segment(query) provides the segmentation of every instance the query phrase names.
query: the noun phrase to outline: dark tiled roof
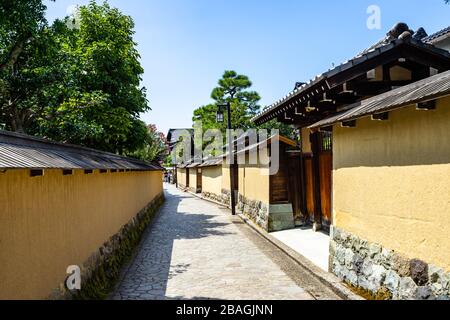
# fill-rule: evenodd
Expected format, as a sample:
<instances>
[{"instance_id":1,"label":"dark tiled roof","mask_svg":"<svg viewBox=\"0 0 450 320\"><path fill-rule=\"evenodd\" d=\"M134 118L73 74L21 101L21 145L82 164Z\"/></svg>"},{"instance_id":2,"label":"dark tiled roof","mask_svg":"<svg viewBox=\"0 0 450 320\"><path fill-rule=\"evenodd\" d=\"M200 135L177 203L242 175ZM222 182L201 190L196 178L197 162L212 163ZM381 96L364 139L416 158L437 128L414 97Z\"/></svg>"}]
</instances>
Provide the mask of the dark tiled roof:
<instances>
[{"instance_id":1,"label":"dark tiled roof","mask_svg":"<svg viewBox=\"0 0 450 320\"><path fill-rule=\"evenodd\" d=\"M271 114L284 104L293 98L308 92L308 90L322 86L327 87L327 79L368 60L372 59L381 54L405 43L415 47L423 48L432 52L448 56L450 59L450 54L445 50L439 49L428 43L424 43L425 41L414 38L415 33L411 30L407 31L400 29L401 35L393 33L396 27L399 25L407 29L407 24L398 24L394 29L389 32L386 37L349 60L317 76L304 85L297 87L287 95L266 108L251 120L255 122ZM410 37L404 37L404 32L409 32Z\"/></svg>"},{"instance_id":2,"label":"dark tiled roof","mask_svg":"<svg viewBox=\"0 0 450 320\"><path fill-rule=\"evenodd\" d=\"M139 160L124 157L114 154L83 147L55 142L44 139L21 134L4 131L0 131L0 169L66 169L70 170L77 169L95 170L96 169L108 170L106 169L155 170L163 170L159 165L147 163Z\"/></svg>"},{"instance_id":3,"label":"dark tiled roof","mask_svg":"<svg viewBox=\"0 0 450 320\"><path fill-rule=\"evenodd\" d=\"M441 37L450 33L450 26L437 32L433 34L422 39L423 42L429 43L433 43L434 41L435 40Z\"/></svg>"},{"instance_id":4,"label":"dark tiled roof","mask_svg":"<svg viewBox=\"0 0 450 320\"><path fill-rule=\"evenodd\" d=\"M314 128L326 127L337 123L350 121L373 114L379 114L418 103L431 100L448 95L450 95L450 71L445 72L399 88L393 90L377 96L368 99L353 105L349 106L347 110L333 116L320 121L309 127Z\"/></svg>"},{"instance_id":5,"label":"dark tiled roof","mask_svg":"<svg viewBox=\"0 0 450 320\"><path fill-rule=\"evenodd\" d=\"M221 158L216 158L208 159L204 160L204 162L198 167L207 167L218 166L223 164L223 158L219 157Z\"/></svg>"}]
</instances>

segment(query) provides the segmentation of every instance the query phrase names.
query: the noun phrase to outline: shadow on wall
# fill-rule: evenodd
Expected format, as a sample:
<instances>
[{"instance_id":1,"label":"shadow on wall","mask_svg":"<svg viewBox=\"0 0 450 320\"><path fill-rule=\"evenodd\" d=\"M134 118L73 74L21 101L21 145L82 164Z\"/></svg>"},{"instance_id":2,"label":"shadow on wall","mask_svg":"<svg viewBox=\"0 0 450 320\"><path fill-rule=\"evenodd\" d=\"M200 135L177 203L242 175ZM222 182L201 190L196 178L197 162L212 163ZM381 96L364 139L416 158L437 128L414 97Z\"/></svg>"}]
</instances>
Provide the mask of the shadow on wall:
<instances>
[{"instance_id":1,"label":"shadow on wall","mask_svg":"<svg viewBox=\"0 0 450 320\"><path fill-rule=\"evenodd\" d=\"M448 128L450 121L450 97L438 101L436 110L426 111L417 111L413 106L390 112L388 121L373 121L368 117L358 120L355 128L343 128L336 125L333 133L334 141L333 149L334 169L361 167L385 167L445 164L450 163L450 139Z\"/></svg>"},{"instance_id":2,"label":"shadow on wall","mask_svg":"<svg viewBox=\"0 0 450 320\"><path fill-rule=\"evenodd\" d=\"M166 193L166 202L161 208L161 212L152 225L144 234L138 254L128 270L122 282L117 289L113 299L168 300L166 296L167 286L169 280L188 271L190 266L189 264L171 265L172 252L175 240L188 240L199 239L211 236L223 236L229 234L218 230L228 224L211 221L215 216L202 213L196 208L199 214L189 214L185 212L178 212L183 199L187 199L191 197L180 196L171 194ZM207 300L210 298L202 298L200 297L193 300Z\"/></svg>"},{"instance_id":3,"label":"shadow on wall","mask_svg":"<svg viewBox=\"0 0 450 320\"><path fill-rule=\"evenodd\" d=\"M206 168L204 168L203 171L204 176L209 178L214 179L218 178L222 176L222 170L209 170Z\"/></svg>"}]
</instances>

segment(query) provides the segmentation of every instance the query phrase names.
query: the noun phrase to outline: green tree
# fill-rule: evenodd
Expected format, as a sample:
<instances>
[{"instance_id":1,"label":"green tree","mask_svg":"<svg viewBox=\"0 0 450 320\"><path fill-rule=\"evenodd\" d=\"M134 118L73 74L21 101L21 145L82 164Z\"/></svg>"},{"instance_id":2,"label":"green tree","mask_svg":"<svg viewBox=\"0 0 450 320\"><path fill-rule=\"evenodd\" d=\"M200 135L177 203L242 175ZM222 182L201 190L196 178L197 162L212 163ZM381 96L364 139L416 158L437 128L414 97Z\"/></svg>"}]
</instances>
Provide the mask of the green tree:
<instances>
[{"instance_id":1,"label":"green tree","mask_svg":"<svg viewBox=\"0 0 450 320\"><path fill-rule=\"evenodd\" d=\"M252 117L256 115L260 109L259 103L260 97L258 93L248 89L253 85L247 76L238 74L234 71L225 71L222 78L218 82L218 86L212 90L211 98L214 100L214 103L196 109L194 112L193 122L202 120L204 130L211 129L221 129L224 134L227 126L227 115L225 115L224 123L216 123L216 115L219 105L227 103L231 104L231 119L232 127L246 130L255 126L250 121Z\"/></svg>"},{"instance_id":2,"label":"green tree","mask_svg":"<svg viewBox=\"0 0 450 320\"><path fill-rule=\"evenodd\" d=\"M77 91L71 98L71 103L55 108L48 108L41 124L45 131L41 134L60 140L60 134L68 133L67 126L87 130L80 138L86 137L82 144L113 152L123 153L136 150L145 145L146 124L139 120L140 113L150 110L146 96L146 89L140 86L143 69L139 61L140 57L133 40L134 30L134 23L131 17L124 15L116 8L112 8L105 2L100 6L93 1L87 5L79 7L76 17L79 28L74 30L74 40L69 41L67 47L72 57L76 60L72 73L72 79L77 87ZM72 18L67 18L65 23L70 24Z\"/></svg>"},{"instance_id":3,"label":"green tree","mask_svg":"<svg viewBox=\"0 0 450 320\"><path fill-rule=\"evenodd\" d=\"M167 161L169 153L167 142L166 138L164 134L158 131L155 125L148 125L147 127L148 133L145 144L143 147L136 151L128 154L127 155L135 158L150 162L158 161L163 162Z\"/></svg>"},{"instance_id":4,"label":"green tree","mask_svg":"<svg viewBox=\"0 0 450 320\"><path fill-rule=\"evenodd\" d=\"M13 68L27 43L34 38L41 29L46 26L45 13L46 7L41 0L1 0L0 5L0 71Z\"/></svg>"},{"instance_id":5,"label":"green tree","mask_svg":"<svg viewBox=\"0 0 450 320\"><path fill-rule=\"evenodd\" d=\"M33 126L36 119L42 111L44 106L49 102L49 98L55 101L60 97L59 91L53 91L55 82L61 82L65 71L63 67L66 60L59 52L59 46L55 40L55 35L61 24L57 24L53 27L47 27L45 20L39 16L40 22L32 23L24 18L18 18L22 15L17 13L18 17L0 22L0 30L4 30L10 27L12 28L0 45L0 55L2 56L3 66L0 70L0 123L4 124L5 129L30 133L28 129ZM19 8L25 10L26 6L22 6L22 1L18 1L16 6L5 7L5 3L2 3L2 10L12 10L11 17ZM38 27L32 32L33 27L25 28L17 28L13 26L19 21ZM26 34L19 37L20 32ZM33 16L31 8L29 14ZM26 41L20 40L26 37Z\"/></svg>"},{"instance_id":6,"label":"green tree","mask_svg":"<svg viewBox=\"0 0 450 320\"><path fill-rule=\"evenodd\" d=\"M220 129L225 136L225 131L227 127L227 116L225 112L225 118L223 123L217 123L216 116L219 106L228 102L231 104L231 120L233 129L241 129L245 131L252 128L259 129L279 129L281 134L291 138L296 138L295 130L289 126L278 122L275 120L269 122L261 126L257 126L250 120L259 113L260 109L259 100L260 102L260 96L257 92L249 90L253 84L247 76L238 74L234 71L225 71L223 77L219 80L218 85L212 92L211 97L214 101L214 103L203 106L194 111L193 122L202 121L203 130L214 129ZM205 140L205 144L209 143Z\"/></svg>"},{"instance_id":7,"label":"green tree","mask_svg":"<svg viewBox=\"0 0 450 320\"><path fill-rule=\"evenodd\" d=\"M145 88L139 87L143 72L134 40L134 24L132 19L106 3L99 5L93 1L88 5L79 7L75 15L48 26L44 18L45 7L41 1L8 1L1 3L1 14L12 18L0 22L1 41L0 56L3 66L0 72L0 122L5 129L43 136L54 140L79 144L108 151L122 153L130 152L143 148L148 138L148 131L145 124L139 120L140 113L149 110ZM29 28L20 28L21 24L29 25ZM26 8L29 12L22 17L22 13ZM17 53L16 47L20 47L20 54ZM28 2L36 6L27 6Z\"/></svg>"}]
</instances>

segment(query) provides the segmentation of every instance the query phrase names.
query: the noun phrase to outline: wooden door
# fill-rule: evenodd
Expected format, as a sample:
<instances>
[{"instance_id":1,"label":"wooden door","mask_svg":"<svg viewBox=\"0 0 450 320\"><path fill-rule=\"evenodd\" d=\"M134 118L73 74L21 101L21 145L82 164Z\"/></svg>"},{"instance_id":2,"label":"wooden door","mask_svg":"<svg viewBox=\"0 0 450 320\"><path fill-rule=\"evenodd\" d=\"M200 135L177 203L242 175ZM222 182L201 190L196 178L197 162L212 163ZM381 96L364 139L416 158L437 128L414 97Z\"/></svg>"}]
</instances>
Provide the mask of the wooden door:
<instances>
[{"instance_id":1,"label":"wooden door","mask_svg":"<svg viewBox=\"0 0 450 320\"><path fill-rule=\"evenodd\" d=\"M319 140L318 161L319 178L321 215L322 225L328 226L332 224L332 172L333 168L332 145L332 132L320 132Z\"/></svg>"},{"instance_id":2,"label":"wooden door","mask_svg":"<svg viewBox=\"0 0 450 320\"><path fill-rule=\"evenodd\" d=\"M197 193L201 193L202 191L202 170L203 169L199 168L197 170Z\"/></svg>"},{"instance_id":3,"label":"wooden door","mask_svg":"<svg viewBox=\"0 0 450 320\"><path fill-rule=\"evenodd\" d=\"M287 156L284 148L280 148L279 170L275 175L271 175L269 179L270 181L270 204L280 204L289 203L290 200L289 195L289 183Z\"/></svg>"},{"instance_id":4,"label":"wooden door","mask_svg":"<svg viewBox=\"0 0 450 320\"><path fill-rule=\"evenodd\" d=\"M304 163L304 175L305 179L304 184L305 191L306 211L307 216L309 221L313 221L314 219L315 206L314 189L314 179L312 158L311 155L305 155L303 159Z\"/></svg>"},{"instance_id":5,"label":"wooden door","mask_svg":"<svg viewBox=\"0 0 450 320\"><path fill-rule=\"evenodd\" d=\"M190 181L189 176L189 169L186 169L186 186L184 187L189 188L189 181L190 183L189 179Z\"/></svg>"},{"instance_id":6,"label":"wooden door","mask_svg":"<svg viewBox=\"0 0 450 320\"><path fill-rule=\"evenodd\" d=\"M326 225L331 225L332 209L332 154L331 150L326 152L322 152L319 156L320 185L321 204L322 220Z\"/></svg>"},{"instance_id":7,"label":"wooden door","mask_svg":"<svg viewBox=\"0 0 450 320\"><path fill-rule=\"evenodd\" d=\"M301 171L302 166L301 163L302 159L300 153L290 153L288 159L289 164L288 165L289 192L289 199L293 206L294 214L296 220L302 220L302 212L306 211L304 207L304 191L302 187L303 175Z\"/></svg>"}]
</instances>

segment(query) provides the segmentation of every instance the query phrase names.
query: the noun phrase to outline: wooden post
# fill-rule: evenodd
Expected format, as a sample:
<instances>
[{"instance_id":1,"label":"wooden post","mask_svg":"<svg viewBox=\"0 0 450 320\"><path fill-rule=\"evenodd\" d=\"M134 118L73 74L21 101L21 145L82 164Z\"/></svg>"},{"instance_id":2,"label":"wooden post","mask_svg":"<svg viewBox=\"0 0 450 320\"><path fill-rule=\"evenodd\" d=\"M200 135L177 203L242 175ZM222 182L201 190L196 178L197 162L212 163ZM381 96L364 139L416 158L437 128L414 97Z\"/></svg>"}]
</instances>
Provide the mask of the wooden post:
<instances>
[{"instance_id":1,"label":"wooden post","mask_svg":"<svg viewBox=\"0 0 450 320\"><path fill-rule=\"evenodd\" d=\"M315 208L314 217L314 223L313 228L315 232L321 230L322 226L321 192L320 187L320 168L319 159L321 147L320 146L321 139L320 138L320 132L316 131L311 134L312 162L313 177L314 197Z\"/></svg>"}]
</instances>

